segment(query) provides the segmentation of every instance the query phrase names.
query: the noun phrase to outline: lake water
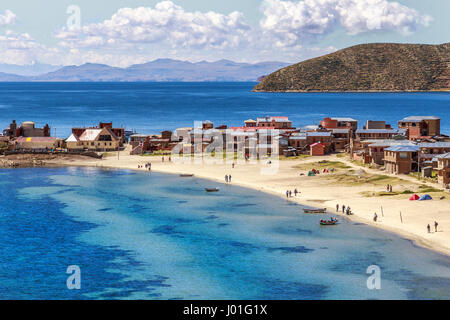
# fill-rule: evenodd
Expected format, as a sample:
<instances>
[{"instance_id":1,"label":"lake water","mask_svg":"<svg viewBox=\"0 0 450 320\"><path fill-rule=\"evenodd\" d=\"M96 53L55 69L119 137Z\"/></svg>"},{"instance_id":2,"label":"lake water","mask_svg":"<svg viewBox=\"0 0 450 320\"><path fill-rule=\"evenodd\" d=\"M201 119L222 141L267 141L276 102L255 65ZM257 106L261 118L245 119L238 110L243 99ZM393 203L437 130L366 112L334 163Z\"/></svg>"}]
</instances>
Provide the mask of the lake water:
<instances>
[{"instance_id":1,"label":"lake water","mask_svg":"<svg viewBox=\"0 0 450 320\"><path fill-rule=\"evenodd\" d=\"M86 168L34 168L30 169L0 169L0 299L450 299L450 258L418 247L409 241L395 235L344 219L339 226L319 227L318 216L302 214L301 206L288 202L284 199L235 186L222 185L218 194L205 194L204 187L216 187L217 183L195 178L182 178L172 175L121 170L106 170ZM78 265L81 270L81 290L68 290L66 286L68 265ZM368 276L365 271L372 265L381 267L381 290L368 290L366 283Z\"/></svg>"},{"instance_id":2,"label":"lake water","mask_svg":"<svg viewBox=\"0 0 450 320\"><path fill-rule=\"evenodd\" d=\"M167 129L172 130L180 127L193 126L194 121L211 120L217 125L224 124L235 126L242 125L246 119L269 115L285 115L290 117L296 127L319 123L325 116L341 116L352 117L358 120L361 128L366 120L385 120L396 128L398 120L411 115L435 115L442 119L441 127L444 133L450 134L450 93L292 93L288 94L260 93L250 92L256 83L0 83L0 128L4 128L14 119L20 122L31 120L42 126L48 123L52 128L52 134L64 138L68 137L72 127L97 125L99 121L113 121L115 125L133 129L141 133L158 133Z\"/></svg>"}]
</instances>

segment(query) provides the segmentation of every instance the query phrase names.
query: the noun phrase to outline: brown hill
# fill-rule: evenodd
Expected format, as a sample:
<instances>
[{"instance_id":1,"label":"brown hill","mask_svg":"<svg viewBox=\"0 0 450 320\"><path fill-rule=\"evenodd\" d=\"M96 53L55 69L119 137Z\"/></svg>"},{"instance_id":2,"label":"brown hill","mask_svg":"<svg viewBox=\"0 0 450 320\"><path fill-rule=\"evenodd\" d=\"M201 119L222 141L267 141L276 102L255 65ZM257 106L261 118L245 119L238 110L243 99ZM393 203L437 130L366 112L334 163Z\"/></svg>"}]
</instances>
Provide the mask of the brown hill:
<instances>
[{"instance_id":1,"label":"brown hill","mask_svg":"<svg viewBox=\"0 0 450 320\"><path fill-rule=\"evenodd\" d=\"M402 44L377 44L360 45L344 49L331 54L309 60L283 68L264 78L262 82L255 86L254 91L271 92L322 92L333 91L337 92L350 91L450 91L450 43L439 45Z\"/></svg>"}]
</instances>

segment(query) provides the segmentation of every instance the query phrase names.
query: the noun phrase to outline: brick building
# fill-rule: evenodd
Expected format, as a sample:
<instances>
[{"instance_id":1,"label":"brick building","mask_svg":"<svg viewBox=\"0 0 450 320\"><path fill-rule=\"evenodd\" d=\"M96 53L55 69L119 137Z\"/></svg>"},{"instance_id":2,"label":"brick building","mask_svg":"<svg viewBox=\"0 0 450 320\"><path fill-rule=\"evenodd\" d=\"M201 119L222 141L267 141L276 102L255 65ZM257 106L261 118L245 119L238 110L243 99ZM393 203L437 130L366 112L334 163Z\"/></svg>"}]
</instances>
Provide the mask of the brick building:
<instances>
[{"instance_id":1,"label":"brick building","mask_svg":"<svg viewBox=\"0 0 450 320\"><path fill-rule=\"evenodd\" d=\"M418 139L420 137L431 137L440 135L440 118L433 116L411 116L398 121L398 129L408 129L409 139L412 140Z\"/></svg>"},{"instance_id":2,"label":"brick building","mask_svg":"<svg viewBox=\"0 0 450 320\"><path fill-rule=\"evenodd\" d=\"M394 146L388 148L384 150L384 162L387 173L398 174L407 174L413 171L418 171L418 158L419 146Z\"/></svg>"}]
</instances>

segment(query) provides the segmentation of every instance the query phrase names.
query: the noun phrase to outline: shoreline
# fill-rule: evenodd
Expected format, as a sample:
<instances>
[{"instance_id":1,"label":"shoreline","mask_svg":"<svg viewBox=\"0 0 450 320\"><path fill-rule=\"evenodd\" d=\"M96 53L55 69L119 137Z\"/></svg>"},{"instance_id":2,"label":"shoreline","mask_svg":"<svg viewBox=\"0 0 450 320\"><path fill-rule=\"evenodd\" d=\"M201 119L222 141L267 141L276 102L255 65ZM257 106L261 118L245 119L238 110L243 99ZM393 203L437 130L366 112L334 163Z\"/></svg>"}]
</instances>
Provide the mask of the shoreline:
<instances>
[{"instance_id":1,"label":"shoreline","mask_svg":"<svg viewBox=\"0 0 450 320\"><path fill-rule=\"evenodd\" d=\"M415 233L396 226L383 223L384 217L379 216L380 221L376 223L360 214L349 216L340 212L335 212L336 208L327 203L319 203L317 200L310 197L304 197L302 192L300 197L294 197L287 199L283 193L281 193L279 189L255 182L251 183L245 179L240 179L235 173L231 184L274 195L299 204L305 206L316 208L327 208L327 213L333 215L346 218L352 221L365 224L397 235L398 236L411 241L416 245L450 257L450 247L441 244L439 241L433 241ZM194 165L175 165L169 162L163 163L154 161L152 157L147 158L137 156L138 163L143 164L152 160L152 172L177 175L184 174L194 174L195 177L224 184L223 176L221 170L224 170L218 166L208 166L213 169L214 174L209 173ZM123 169L144 172L148 172L148 169L138 169L136 165L132 165L126 161L120 163L121 160L115 161L108 161L108 158L97 162L83 162L65 163L66 166L89 167L93 167L109 169ZM338 201L333 199L329 201L336 203ZM235 169L227 169L231 172Z\"/></svg>"},{"instance_id":2,"label":"shoreline","mask_svg":"<svg viewBox=\"0 0 450 320\"><path fill-rule=\"evenodd\" d=\"M224 176L227 172L233 174L232 185L243 187L277 196L304 206L315 208L327 208L327 214L342 217L354 222L361 223L389 232L410 241L419 246L450 257L450 247L444 244L450 243L447 238L435 240L419 235L416 229L408 230L403 223L399 225L390 221L385 221L389 217L379 215L379 221L375 223L367 213L365 207L354 209L353 202L367 202L390 201L390 199L353 197L345 200L345 191L340 191L346 186L332 186L333 181L316 190L310 191L314 184L310 186L296 182L300 191L300 196L287 198L282 190L292 189L293 190L295 186L288 186L293 182L285 178L286 172L296 165L311 163L311 160L320 161L321 157L304 160L284 160L280 161L282 173L282 178L279 174L272 176L257 176L261 167L261 163L246 165L238 165L240 169L232 169L230 164L218 164L207 166L200 164L176 164L172 162L162 162L160 157L148 157L124 155L118 160L114 157L110 157L100 160L89 158L62 159L46 162L42 165L32 167L55 167L94 167L98 168L130 170L142 172L150 172L146 169L136 167L148 162L152 162L152 172L176 175L185 174L194 174L195 177L219 183L224 184ZM336 212L336 203L350 204L355 215L348 216L340 211ZM326 200L320 199L324 197L324 192L327 197L333 194L327 194L326 190L338 189L336 196ZM282 183L285 189L276 186L273 182ZM292 179L301 179L292 176L292 172L288 172ZM404 218L408 221L412 220L407 214ZM435 200L437 207L441 204L438 200ZM344 160L337 158L333 160L346 162ZM364 170L370 170L363 167L358 167ZM258 177L262 181L256 181ZM403 205L411 205L409 202ZM318 214L318 218L322 216Z\"/></svg>"}]
</instances>

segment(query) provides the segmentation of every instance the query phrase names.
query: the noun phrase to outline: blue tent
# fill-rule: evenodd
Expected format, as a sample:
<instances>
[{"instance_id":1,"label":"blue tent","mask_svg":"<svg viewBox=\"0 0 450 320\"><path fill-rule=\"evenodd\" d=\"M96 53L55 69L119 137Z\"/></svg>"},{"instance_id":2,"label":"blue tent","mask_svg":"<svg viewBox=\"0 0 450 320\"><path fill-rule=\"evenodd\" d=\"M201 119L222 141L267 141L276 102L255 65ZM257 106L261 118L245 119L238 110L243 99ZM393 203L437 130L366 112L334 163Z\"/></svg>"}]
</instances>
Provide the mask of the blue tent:
<instances>
[{"instance_id":1,"label":"blue tent","mask_svg":"<svg viewBox=\"0 0 450 320\"><path fill-rule=\"evenodd\" d=\"M432 197L429 195L424 195L417 200L419 201L432 200Z\"/></svg>"}]
</instances>

